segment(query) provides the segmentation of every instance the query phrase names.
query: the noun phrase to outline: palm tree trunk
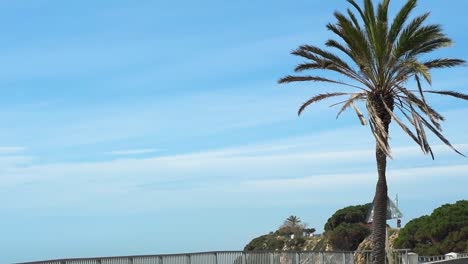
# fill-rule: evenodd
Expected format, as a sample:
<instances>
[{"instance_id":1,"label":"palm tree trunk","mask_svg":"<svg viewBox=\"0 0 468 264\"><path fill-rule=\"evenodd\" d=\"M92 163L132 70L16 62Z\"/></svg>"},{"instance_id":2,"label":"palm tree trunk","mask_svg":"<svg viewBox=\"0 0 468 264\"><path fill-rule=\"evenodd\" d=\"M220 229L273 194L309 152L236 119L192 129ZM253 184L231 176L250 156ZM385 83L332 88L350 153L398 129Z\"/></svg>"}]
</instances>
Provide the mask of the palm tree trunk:
<instances>
[{"instance_id":1,"label":"palm tree trunk","mask_svg":"<svg viewBox=\"0 0 468 264\"><path fill-rule=\"evenodd\" d=\"M387 205L388 199L386 175L387 156L383 150L376 143L376 155L378 178L374 200L374 210L372 228L372 253L371 255L373 264L385 264L386 254L385 250L386 248L386 231L387 209ZM391 117L380 99L374 106L380 119L381 119L385 129L388 134ZM387 105L393 111L394 102L392 98L387 97L385 101ZM388 137L382 138L382 139L386 144L388 141Z\"/></svg>"},{"instance_id":2,"label":"palm tree trunk","mask_svg":"<svg viewBox=\"0 0 468 264\"><path fill-rule=\"evenodd\" d=\"M374 199L374 210L372 228L372 240L373 244L372 249L372 258L374 264L385 264L385 255L386 228L387 206L387 200L388 194L387 194L386 171L386 166L387 158L384 152L377 146L376 149L376 155L378 174L378 181L376 187L376 191Z\"/></svg>"}]
</instances>

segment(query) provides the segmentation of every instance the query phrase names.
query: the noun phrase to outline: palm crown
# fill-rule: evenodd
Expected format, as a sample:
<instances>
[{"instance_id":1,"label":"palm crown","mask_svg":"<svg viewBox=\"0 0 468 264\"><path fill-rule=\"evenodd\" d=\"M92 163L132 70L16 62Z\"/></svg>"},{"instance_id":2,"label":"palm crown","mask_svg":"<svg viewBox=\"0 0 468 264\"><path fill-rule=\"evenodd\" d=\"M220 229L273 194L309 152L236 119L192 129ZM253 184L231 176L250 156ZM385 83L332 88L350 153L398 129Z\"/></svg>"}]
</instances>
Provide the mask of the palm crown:
<instances>
[{"instance_id":1,"label":"palm crown","mask_svg":"<svg viewBox=\"0 0 468 264\"><path fill-rule=\"evenodd\" d=\"M387 156L391 157L388 141L388 125L392 119L419 145L425 154L429 153L434 157L426 136L427 129L460 154L441 133L440 121L444 120L443 116L426 103L425 93L446 95L468 100L468 95L453 91L423 90L421 82L425 81L431 85L431 69L452 67L464 64L464 60L452 58L440 58L422 61L422 56L438 49L450 46L453 42L443 33L440 25L423 25L429 14L428 12L409 21L410 14L417 4L417 0L408 0L390 24L388 20L388 10L389 0L383 0L375 9L371 0L364 0L364 8L359 7L354 0L347 0L354 8L357 15L348 9L346 15L335 11L336 22L328 24L327 28L340 38L340 42L330 38L325 44L329 48L339 51L344 58L316 46L304 45L293 51L292 54L305 58L306 62L299 64L295 69L296 73L308 70L324 70L334 72L349 79L352 83L318 76L287 76L279 80L280 83L310 81L331 83L346 86L355 90L351 92L332 92L319 94L311 98L300 107L298 114L311 104L331 97L344 96L349 98L335 105L341 105L337 117L348 108L353 108L362 124L366 125L366 119L355 103L361 101L365 102L370 127L378 146ZM418 88L411 91L407 86L407 82L414 79ZM352 61L351 65L346 61ZM399 116L395 110L399 110Z\"/></svg>"},{"instance_id":2,"label":"palm crown","mask_svg":"<svg viewBox=\"0 0 468 264\"><path fill-rule=\"evenodd\" d=\"M288 225L295 226L299 225L301 222L300 218L296 216L292 215L290 216L284 221L284 225Z\"/></svg>"}]
</instances>

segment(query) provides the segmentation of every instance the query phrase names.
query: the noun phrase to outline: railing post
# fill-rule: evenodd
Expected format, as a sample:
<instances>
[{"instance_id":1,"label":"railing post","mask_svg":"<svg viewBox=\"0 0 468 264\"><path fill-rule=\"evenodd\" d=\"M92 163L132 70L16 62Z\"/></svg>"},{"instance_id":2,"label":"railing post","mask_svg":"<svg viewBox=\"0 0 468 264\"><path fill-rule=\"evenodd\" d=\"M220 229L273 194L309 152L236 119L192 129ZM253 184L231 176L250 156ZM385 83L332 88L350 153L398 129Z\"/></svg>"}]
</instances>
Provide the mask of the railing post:
<instances>
[{"instance_id":1,"label":"railing post","mask_svg":"<svg viewBox=\"0 0 468 264\"><path fill-rule=\"evenodd\" d=\"M129 263L132 264L134 263L134 261L133 257L129 257Z\"/></svg>"},{"instance_id":2,"label":"railing post","mask_svg":"<svg viewBox=\"0 0 468 264\"><path fill-rule=\"evenodd\" d=\"M247 258L246 253L244 250L242 253L242 264L247 264Z\"/></svg>"},{"instance_id":3,"label":"railing post","mask_svg":"<svg viewBox=\"0 0 468 264\"><path fill-rule=\"evenodd\" d=\"M162 256L159 256L159 261L160 259L159 264L163 264L164 263L163 258Z\"/></svg>"},{"instance_id":4,"label":"railing post","mask_svg":"<svg viewBox=\"0 0 468 264\"><path fill-rule=\"evenodd\" d=\"M218 252L215 252L215 264L218 264Z\"/></svg>"},{"instance_id":5,"label":"railing post","mask_svg":"<svg viewBox=\"0 0 468 264\"><path fill-rule=\"evenodd\" d=\"M189 254L187 254L187 264L191 264L191 255Z\"/></svg>"}]
</instances>

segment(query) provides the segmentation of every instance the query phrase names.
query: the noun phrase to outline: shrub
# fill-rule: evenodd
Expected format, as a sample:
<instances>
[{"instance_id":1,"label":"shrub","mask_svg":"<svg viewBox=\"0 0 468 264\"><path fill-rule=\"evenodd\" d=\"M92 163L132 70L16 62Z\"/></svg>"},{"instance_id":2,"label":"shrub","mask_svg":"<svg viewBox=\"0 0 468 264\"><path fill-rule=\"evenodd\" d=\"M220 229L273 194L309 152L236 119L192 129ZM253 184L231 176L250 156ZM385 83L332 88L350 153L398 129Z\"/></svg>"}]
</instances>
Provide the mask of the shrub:
<instances>
[{"instance_id":1,"label":"shrub","mask_svg":"<svg viewBox=\"0 0 468 264\"><path fill-rule=\"evenodd\" d=\"M370 229L362 224L358 223L342 223L337 227L327 233L329 241L333 249L351 251L357 249L359 245L370 233Z\"/></svg>"},{"instance_id":2,"label":"shrub","mask_svg":"<svg viewBox=\"0 0 468 264\"><path fill-rule=\"evenodd\" d=\"M281 250L284 246L284 240L278 237L274 234L267 234L269 235L264 235L256 238L246 245L244 249L246 251L270 250Z\"/></svg>"},{"instance_id":3,"label":"shrub","mask_svg":"<svg viewBox=\"0 0 468 264\"><path fill-rule=\"evenodd\" d=\"M367 213L370 209L371 205L370 203L364 205L350 206L337 210L328 220L324 227L325 231L325 236L328 237L328 241L335 250L356 250L361 242L370 234L370 230L366 224Z\"/></svg>"},{"instance_id":4,"label":"shrub","mask_svg":"<svg viewBox=\"0 0 468 264\"><path fill-rule=\"evenodd\" d=\"M452 204L447 204L435 209L430 216L423 216L415 219L407 223L405 227L401 229L400 234L395 243L395 248L407 248L412 249L417 253L421 255L440 255L452 252L468 252L468 200L463 200Z\"/></svg>"},{"instance_id":5,"label":"shrub","mask_svg":"<svg viewBox=\"0 0 468 264\"><path fill-rule=\"evenodd\" d=\"M350 206L343 208L337 211L329 218L324 227L324 231L330 231L334 229L343 223L365 223L366 221L368 211L370 210L371 205L370 203L364 205Z\"/></svg>"}]
</instances>

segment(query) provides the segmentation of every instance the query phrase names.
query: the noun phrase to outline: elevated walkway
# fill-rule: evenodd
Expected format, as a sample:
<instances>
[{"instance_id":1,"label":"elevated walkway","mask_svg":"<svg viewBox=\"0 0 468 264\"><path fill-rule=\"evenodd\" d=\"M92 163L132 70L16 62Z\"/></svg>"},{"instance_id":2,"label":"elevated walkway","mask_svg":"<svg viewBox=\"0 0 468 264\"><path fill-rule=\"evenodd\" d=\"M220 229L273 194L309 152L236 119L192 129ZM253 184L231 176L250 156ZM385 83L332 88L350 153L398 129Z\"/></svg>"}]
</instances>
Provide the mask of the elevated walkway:
<instances>
[{"instance_id":1,"label":"elevated walkway","mask_svg":"<svg viewBox=\"0 0 468 264\"><path fill-rule=\"evenodd\" d=\"M364 264L371 263L370 258L370 251L354 252L303 252L288 252L268 251L256 252L234 251L223 251L219 252L209 252L180 254L162 255L151 255L129 256L86 258L62 259L17 263L20 264ZM397 250L392 253L392 264L414 264L409 262L408 255L408 250Z\"/></svg>"}]
</instances>

